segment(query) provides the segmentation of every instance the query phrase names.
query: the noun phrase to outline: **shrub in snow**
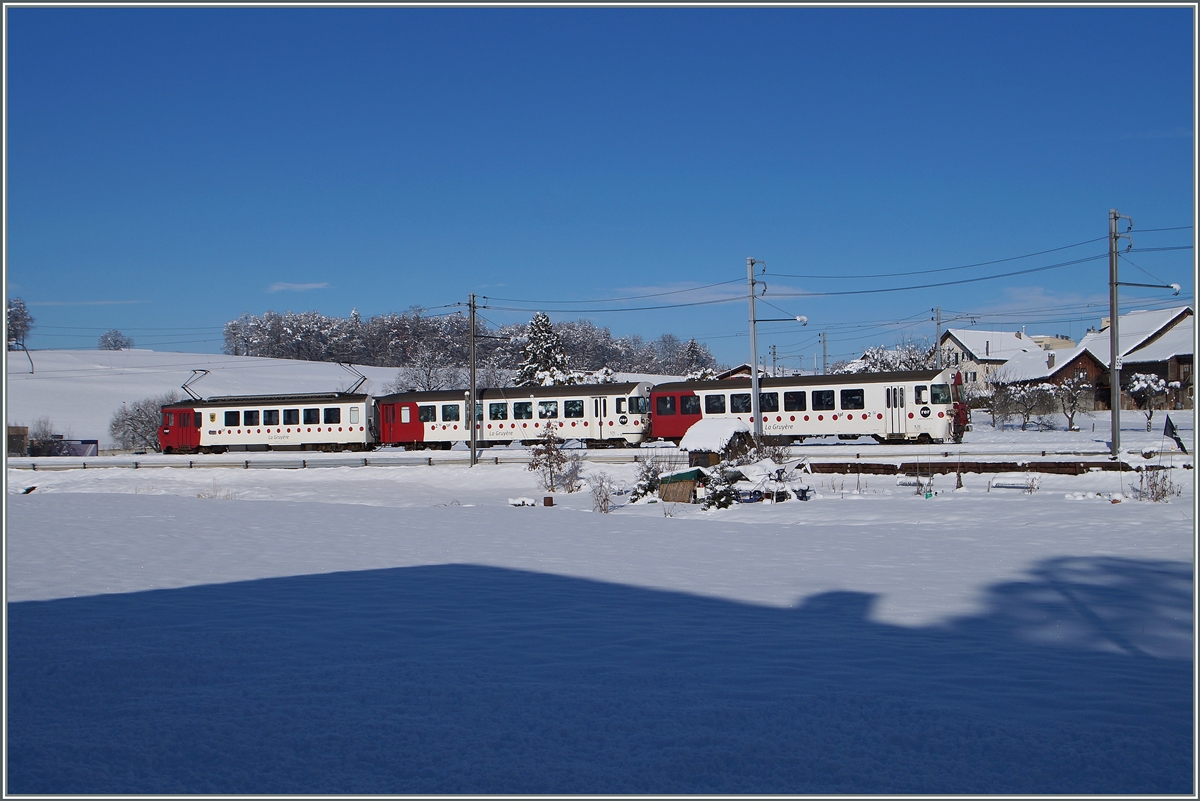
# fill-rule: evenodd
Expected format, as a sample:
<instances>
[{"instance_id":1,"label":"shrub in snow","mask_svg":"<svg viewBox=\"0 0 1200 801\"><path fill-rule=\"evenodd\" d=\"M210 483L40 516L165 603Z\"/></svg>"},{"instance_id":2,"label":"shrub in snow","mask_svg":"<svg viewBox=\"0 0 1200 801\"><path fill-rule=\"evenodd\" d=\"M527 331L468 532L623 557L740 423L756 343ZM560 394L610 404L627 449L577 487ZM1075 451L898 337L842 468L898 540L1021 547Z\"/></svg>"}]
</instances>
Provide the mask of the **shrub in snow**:
<instances>
[{"instance_id":1,"label":"shrub in snow","mask_svg":"<svg viewBox=\"0 0 1200 801\"><path fill-rule=\"evenodd\" d=\"M723 460L717 465L710 469L704 495L702 501L702 510L729 508L739 500L738 493L733 485L738 474L734 469L734 465Z\"/></svg>"},{"instance_id":2,"label":"shrub in snow","mask_svg":"<svg viewBox=\"0 0 1200 801\"><path fill-rule=\"evenodd\" d=\"M34 321L22 299L18 298L10 298L7 303L7 344L8 350L14 350L24 347L24 341L29 331L33 326Z\"/></svg>"},{"instance_id":3,"label":"shrub in snow","mask_svg":"<svg viewBox=\"0 0 1200 801\"><path fill-rule=\"evenodd\" d=\"M558 484L570 494L581 489L583 484L583 478L584 462L582 454L577 451L567 456L564 468L558 479Z\"/></svg>"},{"instance_id":4,"label":"shrub in snow","mask_svg":"<svg viewBox=\"0 0 1200 801\"><path fill-rule=\"evenodd\" d=\"M1146 428L1147 432L1151 431L1154 411L1162 406L1166 396L1168 388L1166 381L1158 376L1153 374L1134 373L1130 378L1127 390L1140 409L1142 409L1147 421Z\"/></svg>"},{"instance_id":5,"label":"shrub in snow","mask_svg":"<svg viewBox=\"0 0 1200 801\"><path fill-rule=\"evenodd\" d=\"M656 495L660 485L660 476L664 469L662 458L655 456L651 456L645 460L637 463L637 478L630 495L630 502L635 502L644 497Z\"/></svg>"},{"instance_id":6,"label":"shrub in snow","mask_svg":"<svg viewBox=\"0 0 1200 801\"><path fill-rule=\"evenodd\" d=\"M1060 406L1063 414L1067 419L1067 426L1070 431L1078 430L1074 422L1076 414L1082 412L1086 415L1092 406L1090 390L1093 388L1087 377L1086 373L1081 372L1054 385L1052 393Z\"/></svg>"},{"instance_id":7,"label":"shrub in snow","mask_svg":"<svg viewBox=\"0 0 1200 801\"><path fill-rule=\"evenodd\" d=\"M594 503L593 510L604 513L610 512L612 497L616 489L615 481L606 473L598 472L588 478L588 483L591 489Z\"/></svg>"},{"instance_id":8,"label":"shrub in snow","mask_svg":"<svg viewBox=\"0 0 1200 801\"><path fill-rule=\"evenodd\" d=\"M54 431L54 425L50 417L44 416L37 419L29 429L28 440L28 455L38 457L61 456L70 455L69 446L63 441L68 438Z\"/></svg>"},{"instance_id":9,"label":"shrub in snow","mask_svg":"<svg viewBox=\"0 0 1200 801\"><path fill-rule=\"evenodd\" d=\"M161 419L161 406L175 402L179 396L173 391L160 396L146 398L131 404L123 405L111 418L109 432L118 447L127 450L141 450L158 452L160 448L157 434Z\"/></svg>"},{"instance_id":10,"label":"shrub in snow","mask_svg":"<svg viewBox=\"0 0 1200 801\"><path fill-rule=\"evenodd\" d=\"M1130 486L1131 493L1139 499L1154 502L1168 502L1170 498L1181 496L1182 488L1175 485L1171 476L1171 468L1164 469L1144 469L1140 471L1138 484Z\"/></svg>"}]
</instances>

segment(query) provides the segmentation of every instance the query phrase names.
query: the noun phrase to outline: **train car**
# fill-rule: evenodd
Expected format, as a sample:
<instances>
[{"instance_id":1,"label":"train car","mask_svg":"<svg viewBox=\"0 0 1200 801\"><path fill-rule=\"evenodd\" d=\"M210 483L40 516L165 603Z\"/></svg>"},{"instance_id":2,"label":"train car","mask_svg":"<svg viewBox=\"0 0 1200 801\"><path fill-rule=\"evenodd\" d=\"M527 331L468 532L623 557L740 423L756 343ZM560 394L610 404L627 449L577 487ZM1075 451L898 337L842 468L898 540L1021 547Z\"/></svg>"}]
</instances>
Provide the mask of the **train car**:
<instances>
[{"instance_id":1,"label":"train car","mask_svg":"<svg viewBox=\"0 0 1200 801\"><path fill-rule=\"evenodd\" d=\"M310 450L336 451L369 449L377 442L373 399L367 394L332 392L328 393L255 396L230 396L184 401L162 407L162 418L158 434L163 453L214 453L235 451Z\"/></svg>"},{"instance_id":2,"label":"train car","mask_svg":"<svg viewBox=\"0 0 1200 801\"><path fill-rule=\"evenodd\" d=\"M763 378L759 383L763 434L796 443L807 437L834 436L849 440L867 435L882 443L961 441L969 420L967 405L956 395L962 377L947 369L889 373L869 373ZM655 385L651 394L651 430L654 437L678 442L694 422L707 417L743 419L752 429L751 382L749 377L717 381L692 381Z\"/></svg>"},{"instance_id":3,"label":"train car","mask_svg":"<svg viewBox=\"0 0 1200 801\"><path fill-rule=\"evenodd\" d=\"M639 443L647 437L649 398L652 385L648 382L564 386L488 388L481 390L475 406L476 442L483 448L515 442L532 443L549 427L554 427L563 439L581 440L593 447L622 447ZM462 391L421 392L414 391L378 397L379 442L411 449L448 449L456 442L468 442L471 434L466 422L466 393Z\"/></svg>"}]
</instances>

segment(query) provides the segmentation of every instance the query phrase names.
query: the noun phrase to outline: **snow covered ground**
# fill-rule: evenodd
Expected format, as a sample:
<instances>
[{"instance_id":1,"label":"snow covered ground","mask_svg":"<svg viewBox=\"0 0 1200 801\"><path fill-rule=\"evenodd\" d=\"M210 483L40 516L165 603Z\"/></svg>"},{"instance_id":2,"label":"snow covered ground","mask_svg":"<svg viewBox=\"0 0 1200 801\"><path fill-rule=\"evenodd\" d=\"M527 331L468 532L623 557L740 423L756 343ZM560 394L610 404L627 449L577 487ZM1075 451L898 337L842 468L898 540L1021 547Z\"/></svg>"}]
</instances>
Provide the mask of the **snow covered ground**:
<instances>
[{"instance_id":1,"label":"snow covered ground","mask_svg":"<svg viewBox=\"0 0 1200 801\"><path fill-rule=\"evenodd\" d=\"M1193 578L1195 525L1192 459L1163 448L1160 416L1150 435L1131 413L1122 434L1132 464L1167 463L1180 494L1164 504L1131 499L1137 474L1042 475L1036 492L989 487L993 474L937 477L928 499L893 476L810 476L818 498L703 513L698 506L626 502L609 515L593 512L590 492L556 493L554 507L513 507L508 500L546 495L519 464L339 467L306 470L182 469L7 470L8 793L1193 793ZM1079 433L996 431L979 421L967 444L982 451L1104 450L1107 418L1095 417ZM873 444L817 442L804 452L851 454L892 453ZM588 464L632 487L635 464ZM1171 412L1186 441L1193 437L1192 414Z\"/></svg>"}]
</instances>

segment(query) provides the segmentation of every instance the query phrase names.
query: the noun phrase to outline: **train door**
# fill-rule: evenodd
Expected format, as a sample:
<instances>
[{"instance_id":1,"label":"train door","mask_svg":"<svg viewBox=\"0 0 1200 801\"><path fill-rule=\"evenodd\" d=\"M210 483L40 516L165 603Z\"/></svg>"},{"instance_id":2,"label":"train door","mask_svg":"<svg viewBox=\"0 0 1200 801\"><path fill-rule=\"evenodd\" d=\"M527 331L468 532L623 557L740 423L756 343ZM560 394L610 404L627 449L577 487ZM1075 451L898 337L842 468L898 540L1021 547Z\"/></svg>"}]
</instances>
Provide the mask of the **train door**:
<instances>
[{"instance_id":1,"label":"train door","mask_svg":"<svg viewBox=\"0 0 1200 801\"><path fill-rule=\"evenodd\" d=\"M593 397L593 416L597 421L599 432L596 439L605 439L605 429L607 414L607 397Z\"/></svg>"},{"instance_id":2,"label":"train door","mask_svg":"<svg viewBox=\"0 0 1200 801\"><path fill-rule=\"evenodd\" d=\"M907 434L907 413L905 391L904 386L893 386L885 388L886 398L886 405L888 409L888 424L887 437L892 438L905 438Z\"/></svg>"}]
</instances>

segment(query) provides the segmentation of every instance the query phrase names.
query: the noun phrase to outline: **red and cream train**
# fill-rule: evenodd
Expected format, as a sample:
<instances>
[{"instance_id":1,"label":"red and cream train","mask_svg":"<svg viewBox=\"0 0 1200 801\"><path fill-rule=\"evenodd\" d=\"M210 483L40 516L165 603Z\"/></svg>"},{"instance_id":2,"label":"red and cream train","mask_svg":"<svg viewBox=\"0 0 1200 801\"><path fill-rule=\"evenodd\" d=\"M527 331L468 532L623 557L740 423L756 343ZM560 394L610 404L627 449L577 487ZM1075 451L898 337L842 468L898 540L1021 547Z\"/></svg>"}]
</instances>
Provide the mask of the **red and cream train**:
<instances>
[{"instance_id":1,"label":"red and cream train","mask_svg":"<svg viewBox=\"0 0 1200 801\"><path fill-rule=\"evenodd\" d=\"M364 450L384 446L445 449L469 440L466 393L459 391L410 392L378 396L353 392L250 396L226 396L177 402L163 407L158 439L163 453L283 450ZM739 418L752 425L750 378L716 381L688 381L654 385L642 382L546 387L510 387L481 389L474 410L477 443L481 448L535 440L550 427L564 439L580 440L591 446L629 446L654 438L678 441L692 424L707 417ZM794 442L810 437L835 436L843 438L872 437L881 442L961 441L969 421L967 407L957 395L958 376L946 369L911 372L762 378L759 385L764 434Z\"/></svg>"}]
</instances>

